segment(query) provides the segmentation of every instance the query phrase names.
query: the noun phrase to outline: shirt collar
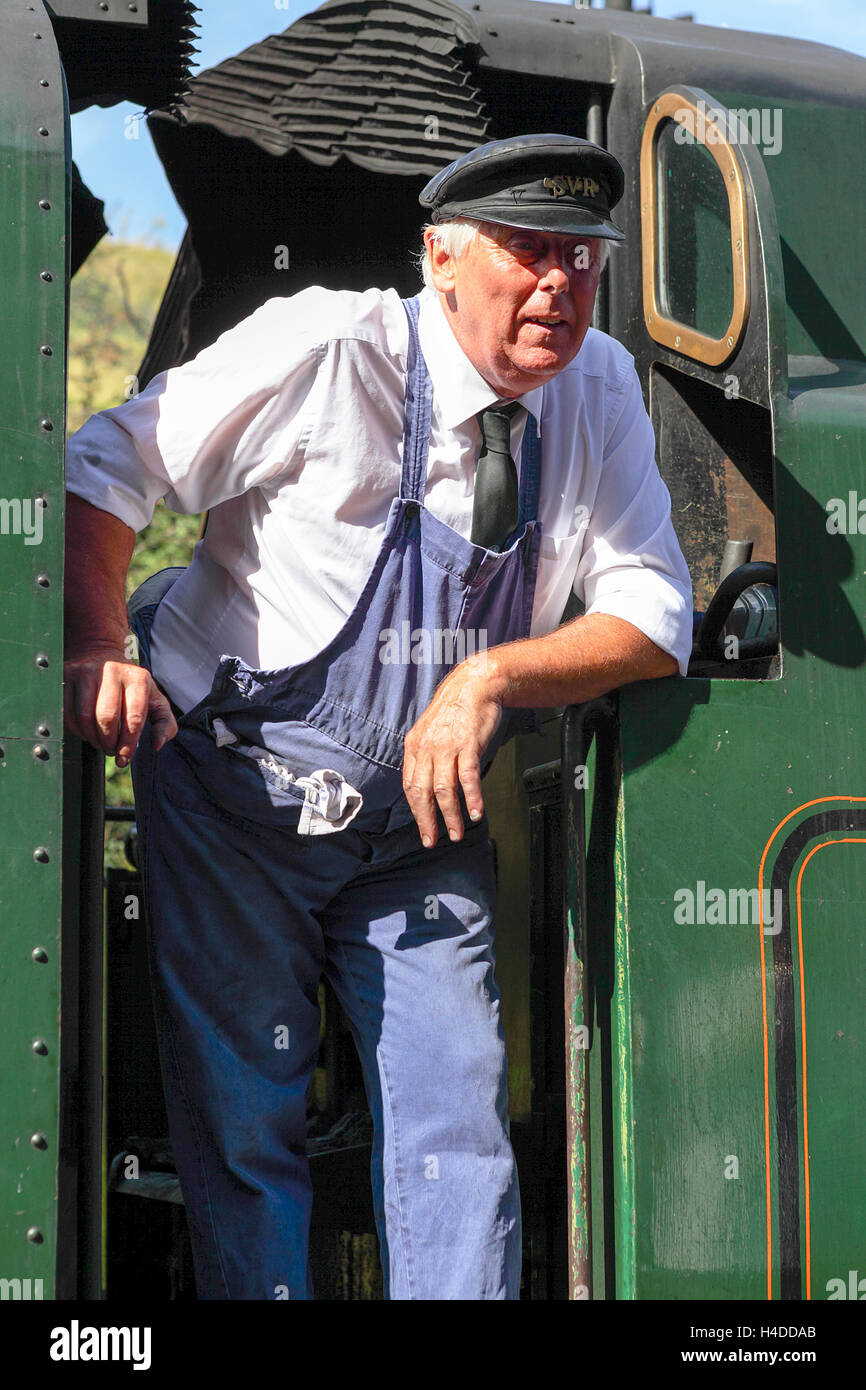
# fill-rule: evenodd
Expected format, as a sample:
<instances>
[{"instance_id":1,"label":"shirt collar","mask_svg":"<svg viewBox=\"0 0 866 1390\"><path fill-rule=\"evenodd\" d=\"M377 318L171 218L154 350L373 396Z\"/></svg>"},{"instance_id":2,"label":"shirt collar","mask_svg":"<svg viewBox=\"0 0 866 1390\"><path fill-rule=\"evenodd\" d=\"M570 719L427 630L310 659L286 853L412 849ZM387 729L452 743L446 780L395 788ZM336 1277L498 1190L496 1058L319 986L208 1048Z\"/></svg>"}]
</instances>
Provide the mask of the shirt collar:
<instances>
[{"instance_id":1,"label":"shirt collar","mask_svg":"<svg viewBox=\"0 0 866 1390\"><path fill-rule=\"evenodd\" d=\"M419 341L428 369L443 425L448 429L454 429L494 403L500 398L479 373L462 349L445 317L436 291L426 286L421 292L419 300ZM516 399L534 416L540 437L543 390L541 385Z\"/></svg>"}]
</instances>

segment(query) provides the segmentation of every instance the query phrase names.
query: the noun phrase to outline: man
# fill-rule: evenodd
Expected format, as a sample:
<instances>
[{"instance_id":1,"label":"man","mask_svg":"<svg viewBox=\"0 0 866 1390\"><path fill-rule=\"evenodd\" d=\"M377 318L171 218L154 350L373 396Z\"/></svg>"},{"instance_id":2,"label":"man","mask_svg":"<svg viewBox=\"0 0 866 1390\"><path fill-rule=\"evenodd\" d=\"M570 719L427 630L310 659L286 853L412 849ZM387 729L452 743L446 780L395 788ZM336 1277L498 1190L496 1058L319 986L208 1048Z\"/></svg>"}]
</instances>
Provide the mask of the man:
<instances>
[{"instance_id":1,"label":"man","mask_svg":"<svg viewBox=\"0 0 866 1390\"><path fill-rule=\"evenodd\" d=\"M340 294L316 288L268 303L188 364L160 375L137 399L91 419L69 445L68 726L123 764L132 757L148 904L163 1068L172 1137L187 1208L201 1299L311 1297L306 1248L311 1202L304 1099L318 1048L318 978L327 971L354 1030L374 1124L372 1180L386 1289L392 1299L517 1299L520 1279L520 1200L508 1132L506 1060L493 967L494 878L481 781L497 747L544 708L589 699L625 682L685 672L691 643L691 593L632 360L623 347L589 327L605 241L622 237L609 215L624 189L621 167L605 150L569 136L533 135L487 144L450 165L424 188L426 291L404 304L393 290ZM210 509L207 532L182 578L141 595L134 620L147 670L125 661L124 577L134 539L162 495L179 511ZM585 616L558 628L571 587L587 602Z\"/></svg>"}]
</instances>

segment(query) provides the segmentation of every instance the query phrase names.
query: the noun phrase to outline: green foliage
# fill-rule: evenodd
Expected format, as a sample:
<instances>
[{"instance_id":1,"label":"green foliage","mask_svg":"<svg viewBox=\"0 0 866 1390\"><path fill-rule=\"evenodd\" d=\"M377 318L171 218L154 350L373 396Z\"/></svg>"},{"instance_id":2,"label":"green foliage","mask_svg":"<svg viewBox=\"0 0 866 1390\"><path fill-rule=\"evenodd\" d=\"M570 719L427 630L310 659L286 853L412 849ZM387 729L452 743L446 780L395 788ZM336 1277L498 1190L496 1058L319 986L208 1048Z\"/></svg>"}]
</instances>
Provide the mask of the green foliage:
<instances>
[{"instance_id":1,"label":"green foliage","mask_svg":"<svg viewBox=\"0 0 866 1390\"><path fill-rule=\"evenodd\" d=\"M68 428L70 434L95 413L121 404L137 390L137 371L172 268L173 254L158 246L107 239L97 246L72 281L70 298ZM160 502L149 527L139 534L129 570L127 596L149 575L166 566L188 564L201 527L201 517L176 515ZM117 768L113 760L106 760L106 802L111 805L130 805L133 799L130 770ZM106 866L128 866L122 846L127 827L119 824L106 828Z\"/></svg>"},{"instance_id":2,"label":"green foliage","mask_svg":"<svg viewBox=\"0 0 866 1390\"><path fill-rule=\"evenodd\" d=\"M134 392L136 374L173 265L173 255L162 247L105 239L98 244L72 281L70 296L68 395L68 431L75 432L91 414L120 404Z\"/></svg>"}]
</instances>

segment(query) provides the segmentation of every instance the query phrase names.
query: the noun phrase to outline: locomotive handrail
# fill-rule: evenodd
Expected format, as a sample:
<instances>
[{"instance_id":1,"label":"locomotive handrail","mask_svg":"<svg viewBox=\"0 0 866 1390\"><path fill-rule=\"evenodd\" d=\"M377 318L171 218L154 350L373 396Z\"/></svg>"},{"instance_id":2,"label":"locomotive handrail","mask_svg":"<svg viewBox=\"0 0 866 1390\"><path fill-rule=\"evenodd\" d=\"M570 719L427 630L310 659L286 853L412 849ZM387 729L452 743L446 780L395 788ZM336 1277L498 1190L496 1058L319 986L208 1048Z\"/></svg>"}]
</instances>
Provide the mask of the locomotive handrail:
<instances>
[{"instance_id":1,"label":"locomotive handrail","mask_svg":"<svg viewBox=\"0 0 866 1390\"><path fill-rule=\"evenodd\" d=\"M721 581L704 614L695 643L695 655L700 658L711 659L717 655L724 624L730 615L734 602L746 589L760 583L776 586L778 582L776 564L769 561L753 561L739 566L733 570ZM769 647L770 652L778 647L778 639L774 638Z\"/></svg>"},{"instance_id":2,"label":"locomotive handrail","mask_svg":"<svg viewBox=\"0 0 866 1390\"><path fill-rule=\"evenodd\" d=\"M585 775L586 761L593 736L616 717L616 695L608 694L599 699L567 707L563 716L561 739L561 769L563 880L564 981L567 1162L569 1299L589 1299L592 1295L592 1237L590 1211L590 1147L589 1050L592 1034L592 1000L588 985L588 948Z\"/></svg>"},{"instance_id":3,"label":"locomotive handrail","mask_svg":"<svg viewBox=\"0 0 866 1390\"><path fill-rule=\"evenodd\" d=\"M103 1300L104 1193L103 1188L104 1101L104 888L105 758L96 748L70 737L64 743L64 812L69 826L75 826L75 855L70 855L65 871L68 878L64 926L64 969L62 998L61 1083L66 1102L61 1113L58 1240L57 1297L63 1299Z\"/></svg>"}]
</instances>

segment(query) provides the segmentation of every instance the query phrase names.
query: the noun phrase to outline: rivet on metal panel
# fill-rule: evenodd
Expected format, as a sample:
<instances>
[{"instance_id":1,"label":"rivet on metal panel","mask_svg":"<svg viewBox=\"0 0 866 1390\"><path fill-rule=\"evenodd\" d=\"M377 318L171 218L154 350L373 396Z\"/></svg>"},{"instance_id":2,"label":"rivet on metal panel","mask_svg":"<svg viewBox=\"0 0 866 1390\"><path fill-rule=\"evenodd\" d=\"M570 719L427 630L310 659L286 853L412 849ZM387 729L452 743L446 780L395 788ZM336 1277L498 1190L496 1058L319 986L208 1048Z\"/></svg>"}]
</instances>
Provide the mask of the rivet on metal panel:
<instances>
[{"instance_id":1,"label":"rivet on metal panel","mask_svg":"<svg viewBox=\"0 0 866 1390\"><path fill-rule=\"evenodd\" d=\"M46 1042L40 1038L35 1038L31 1045L31 1049L33 1053L40 1056L44 1056L48 1054L48 1047Z\"/></svg>"},{"instance_id":2,"label":"rivet on metal panel","mask_svg":"<svg viewBox=\"0 0 866 1390\"><path fill-rule=\"evenodd\" d=\"M45 356L53 356L53 349L50 345L44 344L40 346L40 353Z\"/></svg>"},{"instance_id":3,"label":"rivet on metal panel","mask_svg":"<svg viewBox=\"0 0 866 1390\"><path fill-rule=\"evenodd\" d=\"M734 344L734 340L732 336L729 336L727 340L727 345L732 348Z\"/></svg>"},{"instance_id":4,"label":"rivet on metal panel","mask_svg":"<svg viewBox=\"0 0 866 1390\"><path fill-rule=\"evenodd\" d=\"M44 745L38 744L33 747L33 756L39 760L46 761L50 758L49 750Z\"/></svg>"},{"instance_id":5,"label":"rivet on metal panel","mask_svg":"<svg viewBox=\"0 0 866 1390\"><path fill-rule=\"evenodd\" d=\"M99 7L103 12L107 11L109 9L109 5L104 0L100 0Z\"/></svg>"},{"instance_id":6,"label":"rivet on metal panel","mask_svg":"<svg viewBox=\"0 0 866 1390\"><path fill-rule=\"evenodd\" d=\"M34 33L32 37L36 40L40 40L43 36L39 33Z\"/></svg>"},{"instance_id":7,"label":"rivet on metal panel","mask_svg":"<svg viewBox=\"0 0 866 1390\"><path fill-rule=\"evenodd\" d=\"M35 731L38 737L50 737L50 729L46 724L42 723L37 726Z\"/></svg>"},{"instance_id":8,"label":"rivet on metal panel","mask_svg":"<svg viewBox=\"0 0 866 1390\"><path fill-rule=\"evenodd\" d=\"M30 1142L33 1147L40 1150L45 1150L48 1146L47 1138L43 1132L36 1132L31 1135Z\"/></svg>"},{"instance_id":9,"label":"rivet on metal panel","mask_svg":"<svg viewBox=\"0 0 866 1390\"><path fill-rule=\"evenodd\" d=\"M44 79L40 79L39 85L43 87L49 87L49 80L42 78Z\"/></svg>"},{"instance_id":10,"label":"rivet on metal panel","mask_svg":"<svg viewBox=\"0 0 866 1390\"><path fill-rule=\"evenodd\" d=\"M33 948L31 955L32 960L36 963L47 963L48 957L46 950L41 945Z\"/></svg>"},{"instance_id":11,"label":"rivet on metal panel","mask_svg":"<svg viewBox=\"0 0 866 1390\"><path fill-rule=\"evenodd\" d=\"M50 587L50 579L46 574L41 574L36 577L36 582L39 587L46 588Z\"/></svg>"},{"instance_id":12,"label":"rivet on metal panel","mask_svg":"<svg viewBox=\"0 0 866 1390\"><path fill-rule=\"evenodd\" d=\"M48 136L50 132L49 132L48 128L44 127L40 127L38 130L38 134L44 137Z\"/></svg>"},{"instance_id":13,"label":"rivet on metal panel","mask_svg":"<svg viewBox=\"0 0 866 1390\"><path fill-rule=\"evenodd\" d=\"M36 655L35 664L41 669L46 669L49 665L49 658L43 654Z\"/></svg>"},{"instance_id":14,"label":"rivet on metal panel","mask_svg":"<svg viewBox=\"0 0 866 1390\"><path fill-rule=\"evenodd\" d=\"M54 427L53 423L50 419L44 418L40 422L40 427L47 432L52 432Z\"/></svg>"},{"instance_id":15,"label":"rivet on metal panel","mask_svg":"<svg viewBox=\"0 0 866 1390\"><path fill-rule=\"evenodd\" d=\"M44 198L39 200L38 206L43 210L51 210L51 204L49 200Z\"/></svg>"},{"instance_id":16,"label":"rivet on metal panel","mask_svg":"<svg viewBox=\"0 0 866 1390\"><path fill-rule=\"evenodd\" d=\"M40 273L40 277L43 281L47 282L51 282L53 280L53 276L51 272L43 269Z\"/></svg>"},{"instance_id":17,"label":"rivet on metal panel","mask_svg":"<svg viewBox=\"0 0 866 1390\"><path fill-rule=\"evenodd\" d=\"M42 846L38 846L33 853L34 860L39 863L47 863L50 859L49 853L46 847Z\"/></svg>"},{"instance_id":18,"label":"rivet on metal panel","mask_svg":"<svg viewBox=\"0 0 866 1390\"><path fill-rule=\"evenodd\" d=\"M41 1230L37 1227L29 1227L26 1233L27 1240L35 1244L41 1244L44 1238Z\"/></svg>"}]
</instances>

